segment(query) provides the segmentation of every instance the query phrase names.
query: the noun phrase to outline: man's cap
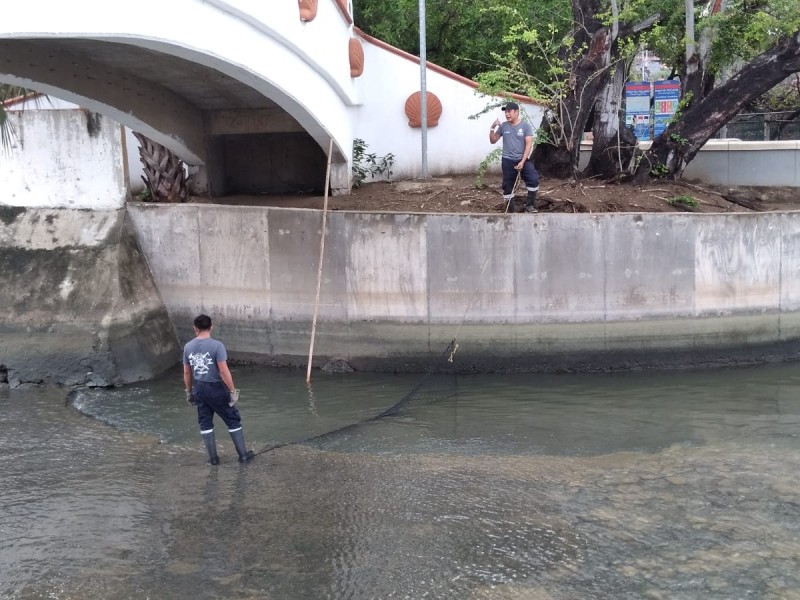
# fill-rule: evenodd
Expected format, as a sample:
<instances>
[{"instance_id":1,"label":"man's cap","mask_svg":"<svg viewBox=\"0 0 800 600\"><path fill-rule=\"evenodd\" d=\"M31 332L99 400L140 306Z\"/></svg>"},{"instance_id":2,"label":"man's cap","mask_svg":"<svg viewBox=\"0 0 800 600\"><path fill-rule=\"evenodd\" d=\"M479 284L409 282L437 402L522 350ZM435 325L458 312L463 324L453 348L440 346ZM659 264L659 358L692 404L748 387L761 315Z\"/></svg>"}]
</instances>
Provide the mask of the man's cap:
<instances>
[{"instance_id":1,"label":"man's cap","mask_svg":"<svg viewBox=\"0 0 800 600\"><path fill-rule=\"evenodd\" d=\"M513 102L507 102L503 107L503 111L512 110L519 110L519 106L517 103Z\"/></svg>"}]
</instances>

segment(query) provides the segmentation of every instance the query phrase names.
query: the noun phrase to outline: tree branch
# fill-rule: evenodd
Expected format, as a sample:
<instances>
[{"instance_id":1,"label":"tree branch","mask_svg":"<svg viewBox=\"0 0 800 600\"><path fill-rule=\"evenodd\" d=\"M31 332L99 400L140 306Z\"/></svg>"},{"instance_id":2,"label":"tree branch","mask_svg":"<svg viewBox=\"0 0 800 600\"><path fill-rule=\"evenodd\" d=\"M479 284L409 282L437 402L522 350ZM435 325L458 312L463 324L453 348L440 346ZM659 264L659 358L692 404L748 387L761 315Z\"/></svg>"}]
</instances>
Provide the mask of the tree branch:
<instances>
[{"instance_id":1,"label":"tree branch","mask_svg":"<svg viewBox=\"0 0 800 600\"><path fill-rule=\"evenodd\" d=\"M660 21L663 19L663 13L659 12L656 12L645 19L636 23L620 24L618 35L619 38L635 35L651 28Z\"/></svg>"}]
</instances>

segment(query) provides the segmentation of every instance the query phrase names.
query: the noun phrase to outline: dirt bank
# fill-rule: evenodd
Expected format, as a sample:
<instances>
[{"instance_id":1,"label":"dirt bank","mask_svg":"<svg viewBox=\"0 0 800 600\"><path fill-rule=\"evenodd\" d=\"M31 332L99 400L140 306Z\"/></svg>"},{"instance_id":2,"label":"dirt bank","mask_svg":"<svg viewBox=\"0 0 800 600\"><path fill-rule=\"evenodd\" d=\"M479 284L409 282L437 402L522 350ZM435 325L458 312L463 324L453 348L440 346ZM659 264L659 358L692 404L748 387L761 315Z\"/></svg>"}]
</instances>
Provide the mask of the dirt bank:
<instances>
[{"instance_id":1,"label":"dirt bank","mask_svg":"<svg viewBox=\"0 0 800 600\"><path fill-rule=\"evenodd\" d=\"M660 181L646 186L609 183L592 179L582 181L545 179L541 182L538 205L540 213L666 212L729 213L800 210L800 188L730 188L693 183ZM369 183L353 190L350 196L333 196L328 199L329 210L380 212L466 213L504 213L499 176L488 176L480 186L474 174L418 180ZM323 197L314 195L238 195L211 199L192 198L194 202L307 208L323 208ZM524 189L519 192L520 197L524 196Z\"/></svg>"}]
</instances>

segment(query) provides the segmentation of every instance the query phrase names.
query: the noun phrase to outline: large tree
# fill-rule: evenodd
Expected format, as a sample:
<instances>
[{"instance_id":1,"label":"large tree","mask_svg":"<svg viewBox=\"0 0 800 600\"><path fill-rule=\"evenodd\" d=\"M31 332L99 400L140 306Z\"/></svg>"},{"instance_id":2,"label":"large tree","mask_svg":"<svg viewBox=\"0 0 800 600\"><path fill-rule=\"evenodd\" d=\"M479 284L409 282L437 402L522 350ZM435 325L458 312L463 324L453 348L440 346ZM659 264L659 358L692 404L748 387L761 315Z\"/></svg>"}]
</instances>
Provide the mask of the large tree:
<instances>
[{"instance_id":1,"label":"large tree","mask_svg":"<svg viewBox=\"0 0 800 600\"><path fill-rule=\"evenodd\" d=\"M678 176L700 147L739 111L798 69L797 64L797 37L800 32L800 1L791 0L486 0L427 0L429 59L479 81L487 93L517 92L540 100L549 108L539 130L536 159L543 173L558 176L579 176L580 141L587 130L595 134L592 155L584 175L620 176L630 172L636 141L624 123L624 86L634 54L642 48L654 49L682 83L681 111L644 157L638 156L637 177ZM411 52L418 52L418 0L355 0L356 23L369 33ZM687 24L697 33L689 38Z\"/></svg>"},{"instance_id":2,"label":"large tree","mask_svg":"<svg viewBox=\"0 0 800 600\"><path fill-rule=\"evenodd\" d=\"M477 76L484 91L495 93L507 90L526 94L543 102L548 108L540 128L535 157L537 165L544 174L559 177L577 176L581 141L585 131L593 131L596 139L589 167L590 172L613 176L629 162L636 141L630 131L623 126L622 93L628 68L642 34L661 18L658 9L648 9L642 2L618 4L616 0L572 0L562 20L543 27L540 20L520 22L506 34L507 51L494 54L497 66ZM548 67L544 74L528 72L523 63L526 55L534 55Z\"/></svg>"},{"instance_id":3,"label":"large tree","mask_svg":"<svg viewBox=\"0 0 800 600\"><path fill-rule=\"evenodd\" d=\"M795 0L740 0L727 2L716 0L701 16L699 23L699 44L684 34L684 59L673 54L672 59L681 77L682 98L680 112L646 152L636 171L636 180L641 181L653 176L678 177L704 144L745 107L800 70L800 3ZM666 55L675 45L662 44L665 37L653 39L654 45L662 41L661 51ZM733 73L720 83L720 75L728 71ZM672 39L677 37L680 27L673 27ZM693 20L691 13L685 22Z\"/></svg>"}]
</instances>

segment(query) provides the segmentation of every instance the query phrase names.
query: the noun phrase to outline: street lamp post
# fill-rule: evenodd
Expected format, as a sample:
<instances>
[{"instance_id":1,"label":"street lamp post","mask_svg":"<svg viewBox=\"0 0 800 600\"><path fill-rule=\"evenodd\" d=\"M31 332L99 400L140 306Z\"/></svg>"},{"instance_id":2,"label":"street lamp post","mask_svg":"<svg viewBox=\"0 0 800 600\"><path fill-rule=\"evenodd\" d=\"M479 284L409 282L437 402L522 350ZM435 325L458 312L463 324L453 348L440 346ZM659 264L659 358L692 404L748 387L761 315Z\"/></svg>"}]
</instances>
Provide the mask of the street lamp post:
<instances>
[{"instance_id":1,"label":"street lamp post","mask_svg":"<svg viewBox=\"0 0 800 600\"><path fill-rule=\"evenodd\" d=\"M428 179L427 148L427 109L426 68L426 0L419 0L419 30L420 52L420 80L421 102L421 179Z\"/></svg>"}]
</instances>

